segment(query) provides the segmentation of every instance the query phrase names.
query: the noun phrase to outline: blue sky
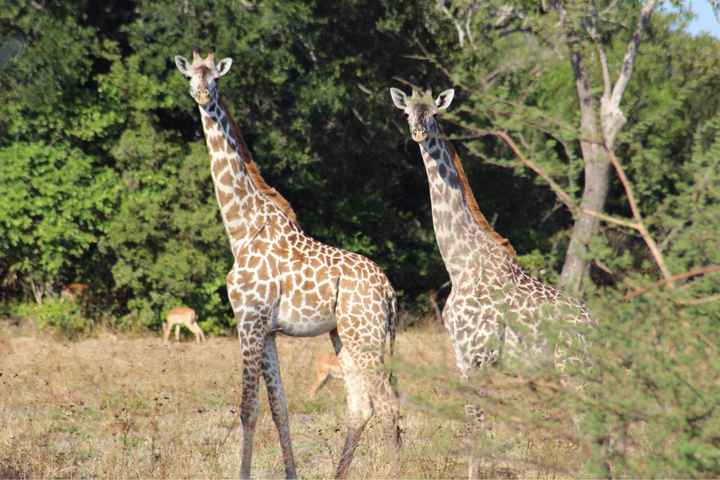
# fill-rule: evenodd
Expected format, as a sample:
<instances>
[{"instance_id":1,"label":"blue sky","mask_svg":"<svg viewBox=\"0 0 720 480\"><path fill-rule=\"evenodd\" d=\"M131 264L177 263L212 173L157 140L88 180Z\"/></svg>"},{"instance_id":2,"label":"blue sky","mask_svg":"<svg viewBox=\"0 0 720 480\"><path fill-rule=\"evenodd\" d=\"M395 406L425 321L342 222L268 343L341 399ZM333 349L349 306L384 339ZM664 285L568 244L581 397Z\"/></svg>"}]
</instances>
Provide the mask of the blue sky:
<instances>
[{"instance_id":1,"label":"blue sky","mask_svg":"<svg viewBox=\"0 0 720 480\"><path fill-rule=\"evenodd\" d=\"M702 32L707 32L716 37L720 37L720 24L715 17L708 0L689 0L693 12L695 13L696 17L691 23L688 28L689 33L696 34Z\"/></svg>"}]
</instances>

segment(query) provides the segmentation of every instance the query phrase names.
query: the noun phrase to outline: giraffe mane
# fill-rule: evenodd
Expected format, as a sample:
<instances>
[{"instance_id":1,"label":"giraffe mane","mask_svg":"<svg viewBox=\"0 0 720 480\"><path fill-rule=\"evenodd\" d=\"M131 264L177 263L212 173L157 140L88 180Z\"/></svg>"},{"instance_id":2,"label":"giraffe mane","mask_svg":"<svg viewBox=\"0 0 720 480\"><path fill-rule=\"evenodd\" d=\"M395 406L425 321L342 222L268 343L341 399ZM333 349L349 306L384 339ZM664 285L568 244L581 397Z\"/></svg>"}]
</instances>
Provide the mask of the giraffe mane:
<instances>
[{"instance_id":1,"label":"giraffe mane","mask_svg":"<svg viewBox=\"0 0 720 480\"><path fill-rule=\"evenodd\" d=\"M245 163L249 176L258 189L297 226L300 226L295 213L291 205L277 190L266 183L245 143L239 128L230 114L226 100L221 97L220 103L225 112L229 122L230 130L237 142L239 152Z\"/></svg>"},{"instance_id":2,"label":"giraffe mane","mask_svg":"<svg viewBox=\"0 0 720 480\"><path fill-rule=\"evenodd\" d=\"M494 230L482 213L477 203L464 170L459 156L453 145L446 139L445 143L447 144L449 150L463 191L463 195L471 215L479 227L483 230L497 243L505 249L512 258L516 258L517 254L510 241L502 236Z\"/></svg>"}]
</instances>

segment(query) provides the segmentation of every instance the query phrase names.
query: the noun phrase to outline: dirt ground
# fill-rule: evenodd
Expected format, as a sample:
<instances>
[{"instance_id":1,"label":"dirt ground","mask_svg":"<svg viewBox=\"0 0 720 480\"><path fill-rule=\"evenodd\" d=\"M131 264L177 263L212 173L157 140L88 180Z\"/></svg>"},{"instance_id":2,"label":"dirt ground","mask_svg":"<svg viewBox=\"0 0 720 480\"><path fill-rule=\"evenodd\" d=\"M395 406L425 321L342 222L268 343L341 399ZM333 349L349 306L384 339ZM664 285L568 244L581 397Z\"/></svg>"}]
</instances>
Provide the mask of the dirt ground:
<instances>
[{"instance_id":1,"label":"dirt ground","mask_svg":"<svg viewBox=\"0 0 720 480\"><path fill-rule=\"evenodd\" d=\"M238 411L241 390L237 338L212 338L200 345L186 341L163 345L159 337L127 338L106 333L80 342L63 342L46 337L10 334L0 336L0 478L47 477L155 478L233 478L239 475L241 432ZM402 478L462 478L467 474L463 445L462 398L454 396L453 380L456 372L448 339L443 332L431 328L400 333L397 344L398 380L402 401L403 448L399 459ZM325 336L311 339L280 338L278 343L291 419L291 431L298 469L301 478L331 478L345 435L345 399L342 381L333 380L313 400L308 392L314 380L313 357L318 352L332 352L329 339ZM520 433L496 429L495 435L502 437L505 453L485 462L484 471L488 478L556 478L573 467L572 453ZM263 393L252 467L254 478L280 478L285 474L277 436ZM351 478L387 478L390 460L383 444L381 423L373 419L362 440L350 472ZM432 369L432 376L421 373Z\"/></svg>"}]
</instances>

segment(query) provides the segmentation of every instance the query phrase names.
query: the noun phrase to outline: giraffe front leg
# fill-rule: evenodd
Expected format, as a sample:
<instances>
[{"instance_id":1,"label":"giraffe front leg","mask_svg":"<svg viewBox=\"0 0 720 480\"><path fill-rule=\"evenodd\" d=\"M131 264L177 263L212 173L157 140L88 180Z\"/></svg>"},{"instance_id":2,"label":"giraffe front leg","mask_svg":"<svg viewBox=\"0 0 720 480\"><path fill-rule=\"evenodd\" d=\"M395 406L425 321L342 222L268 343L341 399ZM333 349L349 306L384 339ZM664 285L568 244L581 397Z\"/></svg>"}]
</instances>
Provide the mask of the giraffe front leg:
<instances>
[{"instance_id":1,"label":"giraffe front leg","mask_svg":"<svg viewBox=\"0 0 720 480\"><path fill-rule=\"evenodd\" d=\"M481 318L481 311L471 318L481 319L471 329L467 329L469 320L467 316L460 316L457 312L463 310L456 297L451 295L447 303L443 314L451 337L456 362L463 385L471 385L478 380L473 374L486 367L495 363L499 357L499 344L500 340L497 327L498 321L492 316ZM472 480L480 478L481 457L479 448L484 441L487 434L484 411L475 403L473 398L469 398L465 408L464 444L467 453L468 479Z\"/></svg>"},{"instance_id":2,"label":"giraffe front leg","mask_svg":"<svg viewBox=\"0 0 720 480\"><path fill-rule=\"evenodd\" d=\"M286 478L291 479L297 479L296 469L290 435L288 409L280 372L276 343L274 334L266 337L265 342L262 359L262 370L266 385L270 407L273 419L277 429L281 445L285 466Z\"/></svg>"},{"instance_id":3,"label":"giraffe front leg","mask_svg":"<svg viewBox=\"0 0 720 480\"><path fill-rule=\"evenodd\" d=\"M484 412L475 405L468 403L465 407L465 417L467 434L468 466L468 480L474 480L480 478L480 459L478 451L478 435L483 433L484 425Z\"/></svg>"},{"instance_id":4,"label":"giraffe front leg","mask_svg":"<svg viewBox=\"0 0 720 480\"><path fill-rule=\"evenodd\" d=\"M242 361L242 374L243 378L242 397L240 409L241 420L243 429L243 441L241 467L241 478L250 480L251 472L254 434L258 416L258 402L259 380L261 369L261 360L265 339L262 317L255 311L251 309L244 309L236 313Z\"/></svg>"}]
</instances>

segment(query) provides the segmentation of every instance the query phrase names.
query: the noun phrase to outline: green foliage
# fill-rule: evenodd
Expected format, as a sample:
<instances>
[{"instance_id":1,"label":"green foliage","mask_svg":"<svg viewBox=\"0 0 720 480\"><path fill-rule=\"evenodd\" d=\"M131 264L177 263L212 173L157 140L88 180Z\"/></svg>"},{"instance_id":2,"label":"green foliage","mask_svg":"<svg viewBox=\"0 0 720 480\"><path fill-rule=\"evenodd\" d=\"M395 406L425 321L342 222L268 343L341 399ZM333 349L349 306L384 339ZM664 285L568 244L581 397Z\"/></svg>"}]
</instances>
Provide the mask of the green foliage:
<instances>
[{"instance_id":1,"label":"green foliage","mask_svg":"<svg viewBox=\"0 0 720 480\"><path fill-rule=\"evenodd\" d=\"M0 149L0 259L0 267L4 272L18 278L23 285L32 287L38 301L47 292L51 292L63 276L84 271L74 265L94 250L97 243L107 232L108 219L112 215L119 193L117 175L110 169L93 165L93 159L74 148L61 144L50 146L37 143L19 143Z\"/></svg>"},{"instance_id":2,"label":"green foliage","mask_svg":"<svg viewBox=\"0 0 720 480\"><path fill-rule=\"evenodd\" d=\"M22 317L32 320L40 330L46 330L67 339L74 340L91 333L94 327L94 322L84 314L79 304L56 299L50 299L41 304L29 303L21 303L14 307L10 313Z\"/></svg>"},{"instance_id":3,"label":"green foliage","mask_svg":"<svg viewBox=\"0 0 720 480\"><path fill-rule=\"evenodd\" d=\"M162 321L161 312L183 303L196 309L202 326L206 322L215 329L228 326L229 309L224 296L224 279L232 261L214 197L210 193L211 183L205 147L197 144L187 156L166 157L157 171L144 167L126 170L124 179L129 191L124 195L117 213L109 226L108 236L100 242L101 251L112 252L117 257L112 269L116 291L127 298L126 316L120 325L124 327L157 327ZM136 137L134 148L144 148Z\"/></svg>"},{"instance_id":4,"label":"green foliage","mask_svg":"<svg viewBox=\"0 0 720 480\"><path fill-rule=\"evenodd\" d=\"M599 438L607 438L604 449L597 454L594 474L602 473L603 463L610 464L616 477L655 477L662 476L685 477L713 477L720 474L720 458L718 454L720 415L717 402L720 387L717 382L720 375L718 323L720 312L717 306L685 306L677 304L677 298L666 294L649 294L630 303L621 301L614 292L607 292L594 308L599 325L591 350L601 376L588 393L592 400L585 407L586 427Z\"/></svg>"}]
</instances>

